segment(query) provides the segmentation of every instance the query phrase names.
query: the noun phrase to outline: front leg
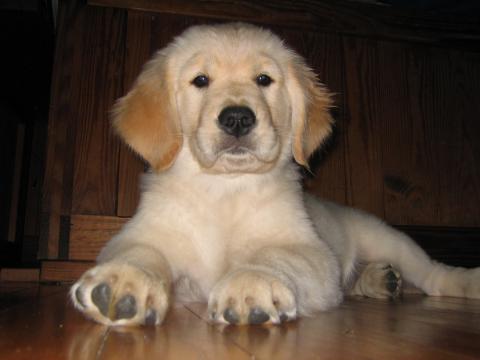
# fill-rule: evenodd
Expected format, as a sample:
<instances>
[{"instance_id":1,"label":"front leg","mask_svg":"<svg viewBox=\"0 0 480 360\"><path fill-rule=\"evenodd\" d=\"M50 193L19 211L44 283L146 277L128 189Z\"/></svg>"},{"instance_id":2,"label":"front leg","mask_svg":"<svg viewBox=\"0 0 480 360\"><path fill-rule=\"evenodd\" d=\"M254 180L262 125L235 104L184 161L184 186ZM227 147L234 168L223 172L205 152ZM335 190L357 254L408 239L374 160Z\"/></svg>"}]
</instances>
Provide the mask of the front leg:
<instances>
[{"instance_id":1,"label":"front leg","mask_svg":"<svg viewBox=\"0 0 480 360\"><path fill-rule=\"evenodd\" d=\"M149 246L129 243L124 246L106 246L99 258L99 264L86 272L72 287L70 293L74 306L88 317L100 323L107 325L159 325L163 320L169 304L171 276L167 262L159 251Z\"/></svg>"},{"instance_id":2,"label":"front leg","mask_svg":"<svg viewBox=\"0 0 480 360\"><path fill-rule=\"evenodd\" d=\"M260 249L249 261L236 267L228 273L219 281L210 294L208 307L210 319L214 322L220 323L241 324L279 323L285 321L293 320L298 316L308 315L316 311L325 310L339 303L342 298L339 267L335 257L327 247L321 243L317 245L291 245L280 247L272 247Z\"/></svg>"}]
</instances>

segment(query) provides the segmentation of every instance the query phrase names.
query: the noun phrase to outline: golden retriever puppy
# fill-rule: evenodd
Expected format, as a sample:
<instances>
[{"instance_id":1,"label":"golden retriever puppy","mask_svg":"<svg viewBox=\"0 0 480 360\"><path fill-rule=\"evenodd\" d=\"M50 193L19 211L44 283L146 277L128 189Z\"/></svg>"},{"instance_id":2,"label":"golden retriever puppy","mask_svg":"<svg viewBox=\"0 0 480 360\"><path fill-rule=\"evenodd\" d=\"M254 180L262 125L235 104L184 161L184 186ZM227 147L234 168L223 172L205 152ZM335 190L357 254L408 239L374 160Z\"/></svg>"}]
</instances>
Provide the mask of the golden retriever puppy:
<instances>
[{"instance_id":1,"label":"golden retriever puppy","mask_svg":"<svg viewBox=\"0 0 480 360\"><path fill-rule=\"evenodd\" d=\"M369 215L303 195L295 162L306 167L308 158L330 132L332 121L328 111L332 100L302 58L269 31L249 25L236 23L213 26L196 26L187 30L148 62L130 92L119 100L115 108L113 126L125 142L151 164L151 172L144 177L142 198L136 214L99 254L97 266L86 272L71 289L71 297L75 307L92 319L107 325L161 324L172 301L208 301L209 316L213 322L236 324L280 323L339 305L345 291L378 298L396 296L401 290L401 276L428 294L480 298L480 269L466 270L435 263L409 238ZM357 278L356 266L361 262L370 263Z\"/></svg>"}]
</instances>

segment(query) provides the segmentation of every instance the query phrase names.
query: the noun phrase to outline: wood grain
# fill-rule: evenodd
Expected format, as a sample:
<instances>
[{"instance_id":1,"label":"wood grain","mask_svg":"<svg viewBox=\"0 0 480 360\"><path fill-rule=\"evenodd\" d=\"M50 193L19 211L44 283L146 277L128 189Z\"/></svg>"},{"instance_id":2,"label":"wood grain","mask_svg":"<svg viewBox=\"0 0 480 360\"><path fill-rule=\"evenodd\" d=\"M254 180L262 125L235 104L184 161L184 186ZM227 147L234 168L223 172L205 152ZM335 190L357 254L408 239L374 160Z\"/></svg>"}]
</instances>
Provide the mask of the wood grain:
<instances>
[{"instance_id":1,"label":"wood grain","mask_svg":"<svg viewBox=\"0 0 480 360\"><path fill-rule=\"evenodd\" d=\"M431 256L436 260L455 266L472 267L480 266L480 231L476 228L464 228L412 226L395 226L410 236ZM129 218L83 215L73 215L70 221L69 260L95 260L104 244L121 230L122 226L127 222Z\"/></svg>"},{"instance_id":2,"label":"wood grain","mask_svg":"<svg viewBox=\"0 0 480 360\"><path fill-rule=\"evenodd\" d=\"M125 45L125 31L126 11L118 10L86 7L86 21L83 27L82 46L83 51L78 57L77 69L82 69L80 82L81 88L78 95L77 104L72 121L76 123L77 130L73 176L72 213L79 214L116 215L117 202L117 183L119 144L118 139L112 135L108 114L115 99L121 95L123 90L122 79Z\"/></svg>"},{"instance_id":3,"label":"wood grain","mask_svg":"<svg viewBox=\"0 0 480 360\"><path fill-rule=\"evenodd\" d=\"M60 216L71 211L71 185L73 173L72 169L76 123L71 120L74 105L80 85L78 68L74 61L77 57L74 52L80 42L79 29L85 20L82 9L78 2L70 1L59 3L59 15L55 55L52 78L52 88L47 139L46 159L43 189L41 224L39 247L39 258L58 258L59 245Z\"/></svg>"},{"instance_id":4,"label":"wood grain","mask_svg":"<svg viewBox=\"0 0 480 360\"><path fill-rule=\"evenodd\" d=\"M126 54L124 72L124 86L123 93L126 94L133 84L135 79L140 72L143 65L148 59L151 53L151 26L152 18L147 14L134 11L128 11L126 43ZM138 204L139 198L139 179L144 170L146 164L124 144L120 147L118 178L118 202L116 216L132 216Z\"/></svg>"},{"instance_id":5,"label":"wood grain","mask_svg":"<svg viewBox=\"0 0 480 360\"><path fill-rule=\"evenodd\" d=\"M480 57L472 53L450 51L446 54L436 49L431 53L432 63L429 72L431 77L429 81L435 88L434 92L425 92L425 105L429 107L431 112L426 117L426 127L433 136L433 160L439 184L438 194L440 203L438 223L448 226L455 226L459 224L466 226L480 226L480 220L480 159L480 104L478 100L480 93Z\"/></svg>"},{"instance_id":6,"label":"wood grain","mask_svg":"<svg viewBox=\"0 0 480 360\"><path fill-rule=\"evenodd\" d=\"M27 282L37 282L39 279L39 269L5 268L0 269L0 281L6 281Z\"/></svg>"},{"instance_id":7,"label":"wood grain","mask_svg":"<svg viewBox=\"0 0 480 360\"><path fill-rule=\"evenodd\" d=\"M264 1L260 2L252 0L238 2L221 0L198 1L186 0L169 1L147 0L89 0L88 4L110 7L115 7L155 12L193 16L200 16L226 20L257 22L266 24L325 32L330 32L350 35L437 44L449 46L476 47L480 36L480 28L478 14L474 11L457 12L454 16L447 13L399 7L380 6L356 2L329 0L319 1L288 0L280 1Z\"/></svg>"},{"instance_id":8,"label":"wood grain","mask_svg":"<svg viewBox=\"0 0 480 360\"><path fill-rule=\"evenodd\" d=\"M382 96L377 100L383 105L379 116L383 119L381 132L379 135L382 139L382 162L384 189L385 216L391 223L416 225L429 224L433 225L438 224L438 208L440 204L438 200L438 177L433 177L435 166L432 157L432 141L425 126L425 118L432 115L422 113L421 97L422 91L419 80L424 67L430 67L430 58L419 67L418 57L422 50L408 45L382 42L378 48L379 62L378 76L385 80L382 82L383 92L375 96Z\"/></svg>"},{"instance_id":9,"label":"wood grain","mask_svg":"<svg viewBox=\"0 0 480 360\"><path fill-rule=\"evenodd\" d=\"M344 47L346 82L346 105L348 128L345 134L345 158L347 193L347 204L367 211L385 219L383 196L382 165L382 140L381 135L383 118L379 117L378 107L383 105L377 101L378 92L384 90L380 84L381 79L377 74L377 69L379 65L377 42L372 40L349 38L344 38Z\"/></svg>"},{"instance_id":10,"label":"wood grain","mask_svg":"<svg viewBox=\"0 0 480 360\"><path fill-rule=\"evenodd\" d=\"M95 260L100 250L106 243L109 240L120 231L121 227L125 224L128 219L116 217L81 215L75 215L71 217L71 221L69 245L69 260Z\"/></svg>"},{"instance_id":11,"label":"wood grain","mask_svg":"<svg viewBox=\"0 0 480 360\"><path fill-rule=\"evenodd\" d=\"M198 303L172 306L163 325L158 327L124 328L110 328L99 325L85 318L73 308L67 297L68 287L42 285L34 289L17 289L13 292L3 292L0 283L0 305L4 297L13 299L14 293L19 301L16 306L7 306L0 313L0 331L9 335L0 337L0 352L4 360L30 359L47 360L64 359L198 359L339 359L477 359L480 352L479 336L480 304L479 300L470 300L450 298L431 298L409 295L400 300L393 302L359 298L347 298L339 308L278 326L220 326L208 324L207 319L206 305Z\"/></svg>"},{"instance_id":12,"label":"wood grain","mask_svg":"<svg viewBox=\"0 0 480 360\"><path fill-rule=\"evenodd\" d=\"M72 282L78 279L85 271L94 266L95 262L81 261L41 261L40 279L41 281L52 282Z\"/></svg>"},{"instance_id":13,"label":"wood grain","mask_svg":"<svg viewBox=\"0 0 480 360\"><path fill-rule=\"evenodd\" d=\"M310 160L311 172L305 170L305 186L307 190L323 198L342 203L346 203L345 162L345 155L344 134L346 127L344 110L345 98L345 78L341 37L333 34L320 34L291 29L285 30L278 26L272 29L283 38L288 45L304 56L307 62L314 70L318 76L319 81L324 84L328 84L328 89L333 95L335 106L330 110L335 122L332 136L326 141Z\"/></svg>"}]
</instances>

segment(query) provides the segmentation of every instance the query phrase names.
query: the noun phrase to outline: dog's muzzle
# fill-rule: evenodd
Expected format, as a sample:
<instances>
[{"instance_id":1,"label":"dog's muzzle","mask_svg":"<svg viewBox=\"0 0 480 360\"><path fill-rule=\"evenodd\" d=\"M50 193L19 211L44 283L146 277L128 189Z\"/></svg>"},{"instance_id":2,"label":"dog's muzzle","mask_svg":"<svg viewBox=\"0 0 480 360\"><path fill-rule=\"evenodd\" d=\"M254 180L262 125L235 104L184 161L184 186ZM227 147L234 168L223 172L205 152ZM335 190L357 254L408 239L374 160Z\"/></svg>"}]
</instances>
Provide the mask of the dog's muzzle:
<instances>
[{"instance_id":1,"label":"dog's muzzle","mask_svg":"<svg viewBox=\"0 0 480 360\"><path fill-rule=\"evenodd\" d=\"M218 125L223 131L229 135L239 138L246 135L255 127L256 123L256 117L254 113L250 108L243 106L229 106L222 110L218 117Z\"/></svg>"}]
</instances>

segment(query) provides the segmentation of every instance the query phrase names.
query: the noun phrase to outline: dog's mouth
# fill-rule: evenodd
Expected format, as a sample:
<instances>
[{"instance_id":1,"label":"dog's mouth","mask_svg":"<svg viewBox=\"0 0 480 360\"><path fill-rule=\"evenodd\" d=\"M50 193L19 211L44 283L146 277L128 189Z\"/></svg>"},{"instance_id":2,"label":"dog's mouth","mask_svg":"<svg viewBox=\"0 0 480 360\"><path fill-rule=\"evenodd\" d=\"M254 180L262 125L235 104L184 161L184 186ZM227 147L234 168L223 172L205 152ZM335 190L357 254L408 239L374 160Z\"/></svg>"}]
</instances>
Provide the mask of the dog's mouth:
<instances>
[{"instance_id":1,"label":"dog's mouth","mask_svg":"<svg viewBox=\"0 0 480 360\"><path fill-rule=\"evenodd\" d=\"M251 150L245 147L241 146L233 146L222 151L225 153L232 155L236 155L240 156L250 152Z\"/></svg>"},{"instance_id":2,"label":"dog's mouth","mask_svg":"<svg viewBox=\"0 0 480 360\"><path fill-rule=\"evenodd\" d=\"M243 156L249 154L253 155L255 151L255 147L252 143L251 139L249 137L241 138L240 139L230 136L222 140L217 149L217 153L219 157L225 154L232 156Z\"/></svg>"},{"instance_id":3,"label":"dog's mouth","mask_svg":"<svg viewBox=\"0 0 480 360\"><path fill-rule=\"evenodd\" d=\"M275 131L269 132L264 130L265 134L261 135L255 129L246 135L238 137L221 132L215 137L206 135L200 131L197 132L195 137L190 138L190 143L196 157L203 169L213 173L258 173L268 171L274 164L280 153L280 142Z\"/></svg>"}]
</instances>

